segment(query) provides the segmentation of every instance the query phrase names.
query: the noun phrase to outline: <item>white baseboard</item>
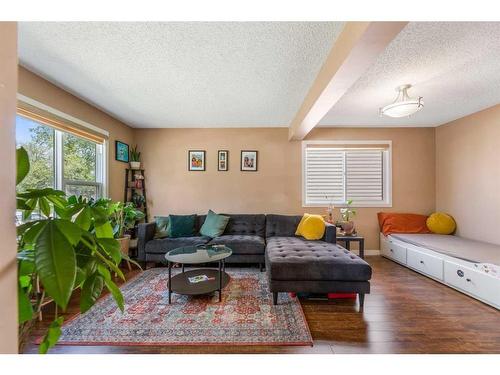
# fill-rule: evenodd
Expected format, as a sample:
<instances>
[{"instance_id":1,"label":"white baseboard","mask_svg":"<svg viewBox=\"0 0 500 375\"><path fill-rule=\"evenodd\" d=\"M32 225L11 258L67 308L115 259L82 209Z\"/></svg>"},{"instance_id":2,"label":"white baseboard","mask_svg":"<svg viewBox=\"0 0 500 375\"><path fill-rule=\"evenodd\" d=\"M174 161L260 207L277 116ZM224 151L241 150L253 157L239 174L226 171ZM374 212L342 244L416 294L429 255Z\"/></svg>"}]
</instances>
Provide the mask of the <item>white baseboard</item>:
<instances>
[{"instance_id":1,"label":"white baseboard","mask_svg":"<svg viewBox=\"0 0 500 375\"><path fill-rule=\"evenodd\" d=\"M380 250L365 250L364 252L365 256L374 256L381 255L381 254ZM357 250L351 250L354 254L359 255L359 251Z\"/></svg>"}]
</instances>

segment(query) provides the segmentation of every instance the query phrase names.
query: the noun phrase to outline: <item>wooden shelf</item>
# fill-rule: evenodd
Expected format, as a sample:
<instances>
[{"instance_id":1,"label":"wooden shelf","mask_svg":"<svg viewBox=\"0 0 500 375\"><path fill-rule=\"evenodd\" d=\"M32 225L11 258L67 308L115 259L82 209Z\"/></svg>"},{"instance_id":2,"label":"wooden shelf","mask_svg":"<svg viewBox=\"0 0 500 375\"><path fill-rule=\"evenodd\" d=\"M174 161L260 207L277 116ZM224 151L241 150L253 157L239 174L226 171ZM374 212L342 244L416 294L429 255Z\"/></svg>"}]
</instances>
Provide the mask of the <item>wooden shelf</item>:
<instances>
[{"instance_id":1,"label":"wooden shelf","mask_svg":"<svg viewBox=\"0 0 500 375\"><path fill-rule=\"evenodd\" d=\"M138 209L144 212L145 216L144 220L148 223L148 216L147 201L145 181L145 170L141 168L137 169L125 168L125 178L124 199L124 203L133 202L133 197L136 195L142 195L144 198L144 202ZM134 184L135 181L140 179L136 179L135 176L139 174L140 173L142 184L144 186L140 187L129 186L130 184Z\"/></svg>"}]
</instances>

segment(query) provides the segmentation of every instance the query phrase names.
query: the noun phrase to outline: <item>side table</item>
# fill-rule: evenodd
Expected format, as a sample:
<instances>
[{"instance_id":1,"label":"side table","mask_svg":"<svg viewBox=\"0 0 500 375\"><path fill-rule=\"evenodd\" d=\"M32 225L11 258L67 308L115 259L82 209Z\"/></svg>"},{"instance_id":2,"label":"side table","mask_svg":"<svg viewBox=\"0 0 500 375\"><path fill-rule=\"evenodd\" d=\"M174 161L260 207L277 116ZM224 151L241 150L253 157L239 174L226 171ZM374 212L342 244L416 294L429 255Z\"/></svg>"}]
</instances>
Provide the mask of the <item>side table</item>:
<instances>
[{"instance_id":1,"label":"side table","mask_svg":"<svg viewBox=\"0 0 500 375\"><path fill-rule=\"evenodd\" d=\"M359 235L337 235L336 239L338 243L339 242L344 242L345 246L346 249L350 251L350 243L353 242L358 242L359 244L359 255L363 260L364 258L364 237Z\"/></svg>"}]
</instances>

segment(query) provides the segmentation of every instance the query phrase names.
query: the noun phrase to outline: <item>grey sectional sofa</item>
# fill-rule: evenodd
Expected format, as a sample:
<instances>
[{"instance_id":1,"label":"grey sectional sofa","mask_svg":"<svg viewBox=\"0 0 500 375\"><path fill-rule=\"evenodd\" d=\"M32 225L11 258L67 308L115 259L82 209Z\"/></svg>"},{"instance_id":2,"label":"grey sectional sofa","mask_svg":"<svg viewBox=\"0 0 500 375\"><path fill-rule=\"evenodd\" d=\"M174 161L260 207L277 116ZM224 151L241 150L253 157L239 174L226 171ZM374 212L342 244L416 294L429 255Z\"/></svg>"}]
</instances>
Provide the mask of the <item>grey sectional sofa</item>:
<instances>
[{"instance_id":1,"label":"grey sectional sofa","mask_svg":"<svg viewBox=\"0 0 500 375\"><path fill-rule=\"evenodd\" d=\"M358 293L361 311L363 307L364 295L370 291L370 280L372 272L370 265L354 254L336 244L336 227L327 223L324 237L318 241L310 241L295 235L295 231L302 216L250 214L229 214L230 220L223 234L213 239L198 235L190 237L155 239L155 223L139 224L138 229L138 260L144 262L164 262L165 253L177 247L202 244L225 244L233 250L233 254L225 262L230 263L252 263L265 264L270 290L273 294L273 302L277 305L279 292L340 293ZM195 232L198 233L205 219L204 214L196 217Z\"/></svg>"},{"instance_id":2,"label":"grey sectional sofa","mask_svg":"<svg viewBox=\"0 0 500 375\"><path fill-rule=\"evenodd\" d=\"M230 217L230 219L223 234L219 237L213 238L198 235L191 237L169 238L154 239L155 231L155 223L139 224L138 229L138 260L144 262L164 262L166 252L178 247L203 244L224 244L231 248L234 253L226 261L229 263L253 263L264 264L266 222L266 215L260 214L224 214ZM198 233L207 215L197 215L195 222L195 233Z\"/></svg>"}]
</instances>

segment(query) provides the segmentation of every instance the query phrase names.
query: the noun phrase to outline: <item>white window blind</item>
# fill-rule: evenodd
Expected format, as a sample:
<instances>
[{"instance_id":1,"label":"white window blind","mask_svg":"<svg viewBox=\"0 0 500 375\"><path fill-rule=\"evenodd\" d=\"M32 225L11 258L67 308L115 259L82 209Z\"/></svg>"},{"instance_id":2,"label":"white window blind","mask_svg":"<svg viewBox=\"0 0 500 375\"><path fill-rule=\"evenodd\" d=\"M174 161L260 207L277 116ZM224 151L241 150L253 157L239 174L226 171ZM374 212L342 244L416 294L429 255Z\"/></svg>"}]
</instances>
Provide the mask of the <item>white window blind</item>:
<instances>
[{"instance_id":1,"label":"white window blind","mask_svg":"<svg viewBox=\"0 0 500 375\"><path fill-rule=\"evenodd\" d=\"M306 140L303 155L303 202L305 206L324 206L332 202L337 205L344 205L351 199L354 206L390 206L391 202L390 191L390 145L367 145L347 144L326 146L322 145L308 144Z\"/></svg>"},{"instance_id":2,"label":"white window blind","mask_svg":"<svg viewBox=\"0 0 500 375\"><path fill-rule=\"evenodd\" d=\"M384 200L383 191L383 150L353 150L345 152L346 164L346 192L347 200L366 202L381 202Z\"/></svg>"},{"instance_id":3,"label":"white window blind","mask_svg":"<svg viewBox=\"0 0 500 375\"><path fill-rule=\"evenodd\" d=\"M305 172L306 200L311 204L321 204L326 200L345 201L344 188L344 153L331 148L307 148L305 158L306 167Z\"/></svg>"}]
</instances>

